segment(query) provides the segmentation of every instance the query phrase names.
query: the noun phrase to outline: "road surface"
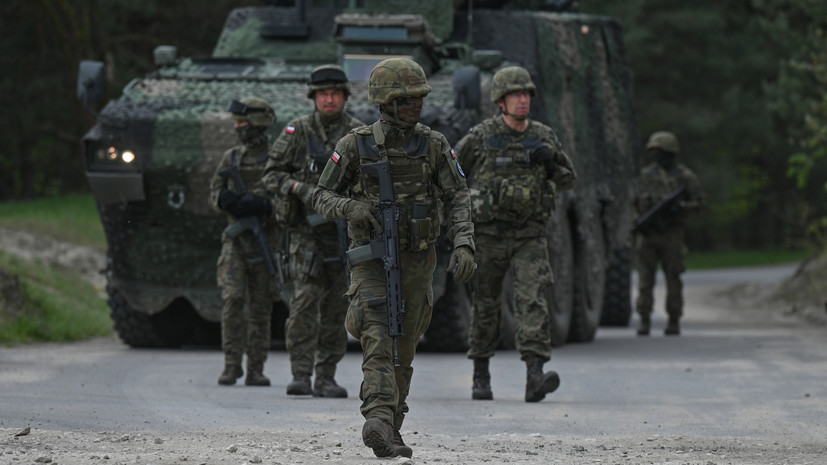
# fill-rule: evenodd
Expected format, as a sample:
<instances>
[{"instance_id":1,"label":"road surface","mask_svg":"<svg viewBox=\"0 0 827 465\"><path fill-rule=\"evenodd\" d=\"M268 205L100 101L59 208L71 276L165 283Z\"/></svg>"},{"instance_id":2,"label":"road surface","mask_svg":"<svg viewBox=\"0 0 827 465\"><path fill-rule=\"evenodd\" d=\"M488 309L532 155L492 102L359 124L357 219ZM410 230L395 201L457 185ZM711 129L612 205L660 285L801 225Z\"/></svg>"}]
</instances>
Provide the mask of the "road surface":
<instances>
[{"instance_id":1,"label":"road surface","mask_svg":"<svg viewBox=\"0 0 827 465\"><path fill-rule=\"evenodd\" d=\"M601 328L593 343L567 345L554 351L552 361L545 366L561 373L561 387L539 404L523 403L525 368L515 351L498 352L491 362L494 401L470 400L472 363L461 354L417 354L409 404L411 410L401 432L414 450L414 459L393 459L393 463L540 463L809 464L827 464L827 328L804 324L776 309L734 306L712 296L716 290L744 280L765 286L792 272L792 266L757 269L686 273L685 314L681 337L664 337L663 290L658 286L652 337L636 337L633 324L628 328ZM359 391L361 354L350 351L338 367L337 380L351 392L348 400L285 396L285 386L290 380L287 353L273 350L264 370L273 381L273 387L218 386L216 380L223 366L223 355L215 349L137 350L126 347L114 337L71 344L40 344L0 349L0 464L7 463L148 463L379 463L360 441ZM29 434L13 436L29 426Z\"/></svg>"}]
</instances>

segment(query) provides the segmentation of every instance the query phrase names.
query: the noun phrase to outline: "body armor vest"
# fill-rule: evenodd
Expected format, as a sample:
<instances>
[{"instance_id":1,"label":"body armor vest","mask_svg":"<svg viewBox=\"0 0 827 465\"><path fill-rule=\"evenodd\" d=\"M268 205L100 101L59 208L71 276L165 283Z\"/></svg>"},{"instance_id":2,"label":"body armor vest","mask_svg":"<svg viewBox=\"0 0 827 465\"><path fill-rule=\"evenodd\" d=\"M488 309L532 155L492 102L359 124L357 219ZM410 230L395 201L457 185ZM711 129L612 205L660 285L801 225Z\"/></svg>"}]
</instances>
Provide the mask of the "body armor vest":
<instances>
[{"instance_id":1,"label":"body armor vest","mask_svg":"<svg viewBox=\"0 0 827 465\"><path fill-rule=\"evenodd\" d=\"M541 139L531 134L516 140L501 133L486 129L488 135L483 141L480 156L484 157L482 163L473 175L472 203L475 222L481 223L496 220L502 220L521 224L531 219L543 222L549 218L554 206L554 193L549 189L546 175L543 168L532 162L532 154L543 145Z\"/></svg>"},{"instance_id":2,"label":"body armor vest","mask_svg":"<svg viewBox=\"0 0 827 465\"><path fill-rule=\"evenodd\" d=\"M413 134L402 146L380 147L377 143L374 131L382 131L377 122L374 126L367 126L355 131L358 154L361 164L375 163L385 159L389 160L395 200L400 208L400 247L402 251L415 252L426 250L439 236L439 223L437 215L436 194L433 182L434 165L430 137L426 131L416 128ZM380 201L378 180L374 177L361 173L362 192L354 192L355 196L363 197L372 205L377 205ZM367 237L357 239L357 242L367 241Z\"/></svg>"}]
</instances>

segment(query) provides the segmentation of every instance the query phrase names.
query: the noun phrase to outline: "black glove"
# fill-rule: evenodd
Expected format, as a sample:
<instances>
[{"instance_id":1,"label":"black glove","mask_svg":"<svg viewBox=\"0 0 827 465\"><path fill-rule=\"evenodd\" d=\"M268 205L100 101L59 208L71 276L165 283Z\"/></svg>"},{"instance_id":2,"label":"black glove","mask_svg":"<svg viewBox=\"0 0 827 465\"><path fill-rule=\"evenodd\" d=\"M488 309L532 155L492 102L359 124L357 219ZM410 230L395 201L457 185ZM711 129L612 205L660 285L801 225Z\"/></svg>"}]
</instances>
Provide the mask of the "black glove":
<instances>
[{"instance_id":1,"label":"black glove","mask_svg":"<svg viewBox=\"0 0 827 465\"><path fill-rule=\"evenodd\" d=\"M531 160L533 163L541 165L545 167L547 178L551 180L557 168L557 166L555 162L553 153L546 146L542 146L531 154Z\"/></svg>"},{"instance_id":2,"label":"black glove","mask_svg":"<svg viewBox=\"0 0 827 465\"><path fill-rule=\"evenodd\" d=\"M224 211L232 213L231 210L238 199L238 195L226 188L223 188L220 192L218 199L218 203L219 207Z\"/></svg>"},{"instance_id":3,"label":"black glove","mask_svg":"<svg viewBox=\"0 0 827 465\"><path fill-rule=\"evenodd\" d=\"M269 216L272 211L272 206L269 198L262 196L250 194L249 193L242 196L231 209L230 213L237 218L260 215L265 216Z\"/></svg>"}]
</instances>

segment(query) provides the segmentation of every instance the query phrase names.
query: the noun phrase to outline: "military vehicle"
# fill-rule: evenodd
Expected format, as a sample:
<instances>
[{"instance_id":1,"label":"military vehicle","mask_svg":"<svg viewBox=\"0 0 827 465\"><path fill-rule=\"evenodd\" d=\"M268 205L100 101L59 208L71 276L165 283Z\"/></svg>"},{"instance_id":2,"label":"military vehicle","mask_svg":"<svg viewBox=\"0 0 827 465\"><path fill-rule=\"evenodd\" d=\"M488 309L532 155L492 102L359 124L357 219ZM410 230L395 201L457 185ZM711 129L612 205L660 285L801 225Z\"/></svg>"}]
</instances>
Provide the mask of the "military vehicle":
<instances>
[{"instance_id":1,"label":"military vehicle","mask_svg":"<svg viewBox=\"0 0 827 465\"><path fill-rule=\"evenodd\" d=\"M409 56L424 66L434 90L425 100L423 121L456 142L472 125L496 111L488 98L491 76L500 65L520 64L529 70L539 91L532 103L532 116L554 127L575 164L579 178L576 189L559 196L555 218L548 225L556 286L549 290L552 344L592 340L599 323L627 325L630 316L629 265L631 211L627 208L628 184L637 171L638 138L632 99L632 77L625 59L620 23L608 17L553 11L572 2L520 1L534 9L522 11L505 1L403 0L276 0L257 6L231 10L211 57L177 57L175 47L163 46L154 50L158 69L128 84L119 98L108 102L98 114L98 122L83 138L86 171L108 240L107 289L114 325L122 340L132 346L173 346L188 342L197 329L220 321L221 303L215 281L215 266L225 219L208 207L208 184L223 151L237 143L226 109L232 100L254 94L271 102L279 117L272 134L275 138L286 122L313 109L304 92L310 71L319 64L336 63L345 68L354 90L346 110L367 122L378 118L377 109L367 103L366 81L373 66L387 56ZM470 303L465 288L455 285L444 269L448 254L442 253L434 280L437 303L425 346L435 350L460 350L464 348ZM83 61L79 71L78 96L88 103L101 100L104 65ZM504 348L514 344L508 333L512 295L503 296ZM284 304L274 307L274 338L283 337Z\"/></svg>"}]
</instances>

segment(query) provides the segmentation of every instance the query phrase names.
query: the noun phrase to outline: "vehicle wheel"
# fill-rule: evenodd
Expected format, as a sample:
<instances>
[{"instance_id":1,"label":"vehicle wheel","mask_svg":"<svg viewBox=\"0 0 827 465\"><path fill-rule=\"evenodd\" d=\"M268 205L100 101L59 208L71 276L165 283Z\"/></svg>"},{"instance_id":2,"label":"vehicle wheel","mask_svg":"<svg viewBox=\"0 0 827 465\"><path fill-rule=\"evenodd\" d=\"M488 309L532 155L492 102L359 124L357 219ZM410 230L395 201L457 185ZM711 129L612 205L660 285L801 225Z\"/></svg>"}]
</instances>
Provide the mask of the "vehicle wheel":
<instances>
[{"instance_id":1,"label":"vehicle wheel","mask_svg":"<svg viewBox=\"0 0 827 465\"><path fill-rule=\"evenodd\" d=\"M574 254L575 260L574 267L573 308L570 327L567 342L588 342L593 340L600 322L602 309L606 275L606 258L604 238L601 225L586 213L583 217L578 218L577 227L571 231L574 236Z\"/></svg>"},{"instance_id":2,"label":"vehicle wheel","mask_svg":"<svg viewBox=\"0 0 827 465\"><path fill-rule=\"evenodd\" d=\"M631 250L627 247L620 246L613 248L606 274L606 282L602 314L600 322L601 326L628 326L632 312L631 299Z\"/></svg>"},{"instance_id":3,"label":"vehicle wheel","mask_svg":"<svg viewBox=\"0 0 827 465\"><path fill-rule=\"evenodd\" d=\"M470 312L470 301L464 288L454 282L452 277L448 276L445 284L446 288L442 297L435 303L430 324L420 345L423 351L442 352L462 352L468 349L467 341L468 316Z\"/></svg>"},{"instance_id":4,"label":"vehicle wheel","mask_svg":"<svg viewBox=\"0 0 827 465\"><path fill-rule=\"evenodd\" d=\"M194 327L195 321L186 321L190 315L179 312L174 312L167 310L155 315L150 315L137 311L131 307L123 296L115 287L108 285L107 290L111 316L116 331L123 342L133 347L155 348L162 347L177 347L189 339Z\"/></svg>"},{"instance_id":5,"label":"vehicle wheel","mask_svg":"<svg viewBox=\"0 0 827 465\"><path fill-rule=\"evenodd\" d=\"M548 290L546 295L549 307L549 331L552 346L557 347L564 345L569 332L574 304L574 269L573 240L568 218L566 212L560 212L554 221L550 222L549 232L549 255L554 277L554 283Z\"/></svg>"}]
</instances>

